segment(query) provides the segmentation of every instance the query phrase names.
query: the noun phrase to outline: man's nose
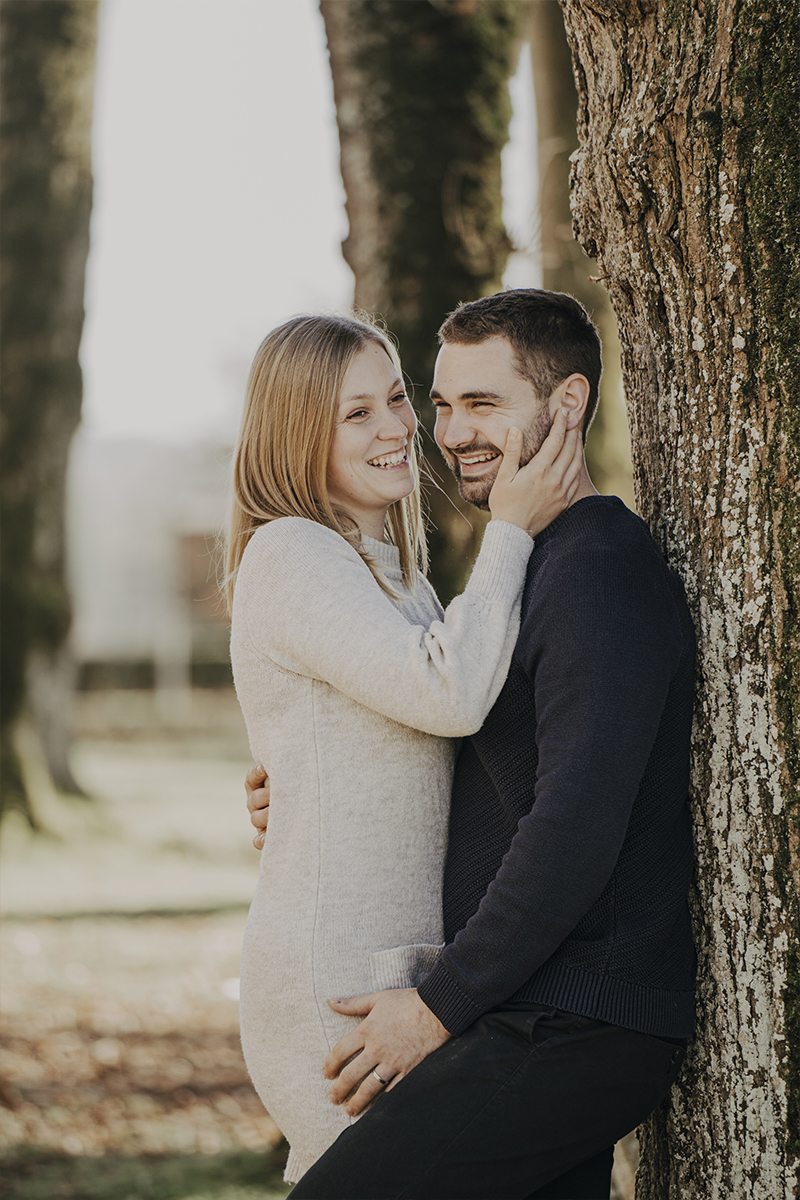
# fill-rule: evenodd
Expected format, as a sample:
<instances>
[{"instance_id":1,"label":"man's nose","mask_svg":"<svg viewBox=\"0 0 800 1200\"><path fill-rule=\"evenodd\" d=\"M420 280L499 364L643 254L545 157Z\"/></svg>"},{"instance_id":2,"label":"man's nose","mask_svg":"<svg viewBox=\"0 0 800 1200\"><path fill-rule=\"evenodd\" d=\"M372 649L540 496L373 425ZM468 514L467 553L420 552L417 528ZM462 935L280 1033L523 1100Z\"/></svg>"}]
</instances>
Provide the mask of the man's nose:
<instances>
[{"instance_id":1,"label":"man's nose","mask_svg":"<svg viewBox=\"0 0 800 1200\"><path fill-rule=\"evenodd\" d=\"M449 449L456 449L460 446L467 445L476 440L476 429L468 414L463 414L456 412L451 412L442 433L441 440Z\"/></svg>"}]
</instances>

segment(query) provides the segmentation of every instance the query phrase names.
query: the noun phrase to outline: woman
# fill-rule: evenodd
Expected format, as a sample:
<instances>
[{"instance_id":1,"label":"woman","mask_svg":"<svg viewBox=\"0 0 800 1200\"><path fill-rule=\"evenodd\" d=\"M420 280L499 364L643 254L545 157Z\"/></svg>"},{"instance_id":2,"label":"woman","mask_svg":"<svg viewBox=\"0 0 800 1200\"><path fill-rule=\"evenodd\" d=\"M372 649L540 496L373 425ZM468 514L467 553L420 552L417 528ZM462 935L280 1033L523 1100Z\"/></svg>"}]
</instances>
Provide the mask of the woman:
<instances>
[{"instance_id":1,"label":"woman","mask_svg":"<svg viewBox=\"0 0 800 1200\"><path fill-rule=\"evenodd\" d=\"M425 563L414 448L416 425L395 349L382 332L358 320L330 317L295 317L265 338L251 369L243 428L235 458L235 499L229 546L234 676L254 755L271 776L270 820L257 890L246 928L241 973L241 1031L246 1062L260 1096L292 1146L285 1177L295 1182L351 1121L330 1103L321 1063L354 1021L331 1010L328 1000L390 987L412 987L434 963L442 945L441 884L455 738L477 731L502 687L512 654L531 538L565 507L580 462L560 417L547 449L556 466L557 484L534 487L536 464L518 470L522 434L510 434L490 502L492 516L469 585L444 613L421 571Z\"/></svg>"}]
</instances>

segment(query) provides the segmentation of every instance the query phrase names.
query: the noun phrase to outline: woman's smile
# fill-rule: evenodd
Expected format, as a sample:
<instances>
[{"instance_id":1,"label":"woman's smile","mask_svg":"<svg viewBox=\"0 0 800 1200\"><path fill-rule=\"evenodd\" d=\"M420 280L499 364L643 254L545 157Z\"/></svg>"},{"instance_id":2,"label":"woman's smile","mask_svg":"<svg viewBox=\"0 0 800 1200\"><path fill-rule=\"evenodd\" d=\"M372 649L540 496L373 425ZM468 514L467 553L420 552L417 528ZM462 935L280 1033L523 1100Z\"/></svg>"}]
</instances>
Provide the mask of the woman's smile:
<instances>
[{"instance_id":1,"label":"woman's smile","mask_svg":"<svg viewBox=\"0 0 800 1200\"><path fill-rule=\"evenodd\" d=\"M335 431L328 459L327 481L330 500L355 521L364 534L383 541L386 515L391 505L409 495L417 485L408 452L416 429L416 417L396 367L380 344L369 343L354 356L346 374L339 401Z\"/></svg>"},{"instance_id":2,"label":"woman's smile","mask_svg":"<svg viewBox=\"0 0 800 1200\"><path fill-rule=\"evenodd\" d=\"M394 454L381 456L369 460L369 465L384 470L388 470L405 466L408 462L407 453L404 446L402 449Z\"/></svg>"}]
</instances>

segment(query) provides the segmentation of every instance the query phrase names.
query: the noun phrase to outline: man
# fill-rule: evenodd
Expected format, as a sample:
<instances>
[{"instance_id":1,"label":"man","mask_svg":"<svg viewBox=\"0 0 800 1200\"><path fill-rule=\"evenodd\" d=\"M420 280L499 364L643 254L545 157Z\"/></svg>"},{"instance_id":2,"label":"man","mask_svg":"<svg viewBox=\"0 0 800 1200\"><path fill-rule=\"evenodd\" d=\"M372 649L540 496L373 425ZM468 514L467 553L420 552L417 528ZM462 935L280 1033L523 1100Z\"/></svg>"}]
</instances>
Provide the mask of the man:
<instances>
[{"instance_id":1,"label":"man","mask_svg":"<svg viewBox=\"0 0 800 1200\"><path fill-rule=\"evenodd\" d=\"M683 593L642 523L615 498L599 496L585 469L573 503L537 538L528 569L519 640L506 684L480 732L463 743L456 766L443 897L446 944L440 960L419 986L332 1003L338 1011L366 1018L331 1051L325 1065L333 1099L354 1116L375 1102L298 1183L291 1195L312 1200L361 1198L608 1197L614 1142L645 1118L672 1085L691 1031L694 958L686 897L692 866L691 829L686 805L694 667L694 635ZM432 396L437 409L436 439L467 500L484 508L502 454L483 431L501 421L525 430L525 460L536 453L559 406L585 431L595 410L601 366L599 339L585 312L571 297L525 288L463 305L442 324Z\"/></svg>"}]
</instances>

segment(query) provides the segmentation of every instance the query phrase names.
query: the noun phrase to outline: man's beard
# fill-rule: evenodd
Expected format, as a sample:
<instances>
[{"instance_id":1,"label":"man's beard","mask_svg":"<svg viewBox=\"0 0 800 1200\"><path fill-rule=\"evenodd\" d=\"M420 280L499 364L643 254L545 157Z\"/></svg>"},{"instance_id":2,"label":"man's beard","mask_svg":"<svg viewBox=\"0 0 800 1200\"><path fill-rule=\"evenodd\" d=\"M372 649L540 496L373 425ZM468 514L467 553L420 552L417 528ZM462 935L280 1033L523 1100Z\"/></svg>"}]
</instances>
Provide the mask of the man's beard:
<instances>
[{"instance_id":1,"label":"man's beard","mask_svg":"<svg viewBox=\"0 0 800 1200\"><path fill-rule=\"evenodd\" d=\"M447 464L457 480L459 493L464 500L482 510L489 510L489 496L502 458L498 457L496 470L490 475L484 475L474 480L462 478L459 460L451 452L446 457ZM523 431L523 444L520 460L520 466L526 465L540 449L549 432L552 423L549 411L546 405L542 405L528 428ZM465 455L501 451L491 443L475 441L468 446L459 448L459 452Z\"/></svg>"}]
</instances>

